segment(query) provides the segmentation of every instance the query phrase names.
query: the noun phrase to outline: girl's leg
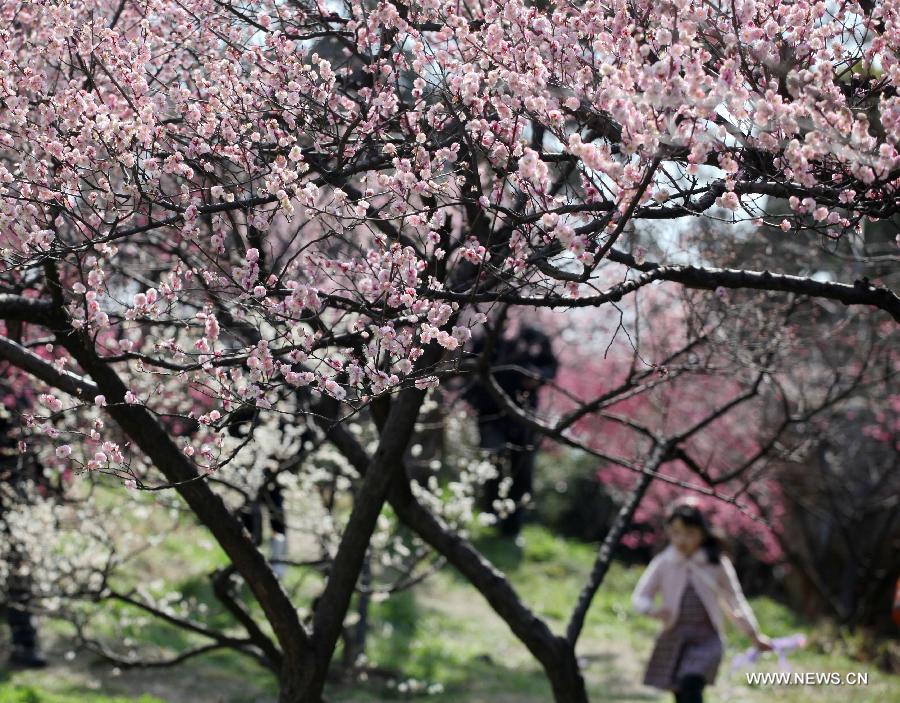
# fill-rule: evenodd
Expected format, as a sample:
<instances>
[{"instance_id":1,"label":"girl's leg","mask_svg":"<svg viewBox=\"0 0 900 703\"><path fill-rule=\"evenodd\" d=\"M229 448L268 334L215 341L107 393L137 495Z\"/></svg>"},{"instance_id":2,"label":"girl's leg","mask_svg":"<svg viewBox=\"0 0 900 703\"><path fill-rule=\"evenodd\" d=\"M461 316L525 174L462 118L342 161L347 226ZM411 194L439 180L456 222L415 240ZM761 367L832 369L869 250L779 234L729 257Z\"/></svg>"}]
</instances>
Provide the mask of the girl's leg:
<instances>
[{"instance_id":1,"label":"girl's leg","mask_svg":"<svg viewBox=\"0 0 900 703\"><path fill-rule=\"evenodd\" d=\"M706 682L703 676L698 674L689 674L682 677L679 681L679 687L676 693L676 703L703 703L703 696L702 692Z\"/></svg>"}]
</instances>

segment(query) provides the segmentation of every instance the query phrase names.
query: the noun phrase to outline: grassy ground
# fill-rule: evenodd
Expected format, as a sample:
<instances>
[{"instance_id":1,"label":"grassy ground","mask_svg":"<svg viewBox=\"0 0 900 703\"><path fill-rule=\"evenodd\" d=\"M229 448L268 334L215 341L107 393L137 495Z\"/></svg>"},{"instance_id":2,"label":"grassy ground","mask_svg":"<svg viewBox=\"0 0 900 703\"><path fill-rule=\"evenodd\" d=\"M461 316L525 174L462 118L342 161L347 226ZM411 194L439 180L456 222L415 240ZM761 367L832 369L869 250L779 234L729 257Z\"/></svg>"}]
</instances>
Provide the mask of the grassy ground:
<instances>
[{"instance_id":1,"label":"grassy ground","mask_svg":"<svg viewBox=\"0 0 900 703\"><path fill-rule=\"evenodd\" d=\"M328 698L335 703L356 703L424 697L436 703L536 703L550 700L549 688L538 667L497 616L453 570L447 569L412 590L373 606L369 653L371 664L389 675L373 674L369 680L332 688ZM167 671L117 670L83 653L71 652L70 633L64 628L51 628L50 652L54 666L43 672L8 672L0 675L0 703L267 703L274 700L274 684L265 670L230 652L214 653ZM794 669L818 672L867 672L867 686L747 686L741 673L730 673L729 658L748 644L734 629L716 686L709 690L707 700L764 703L773 699L792 703L801 701L879 703L900 699L900 679L847 657L847 648L824 626L800 622L790 611L765 598L751 602L763 627L771 637L805 631L813 645L790 658ZM593 603L579 649L592 701L667 701L669 696L640 685L643 664L648 656L657 623L631 613L627 599L641 570L615 564ZM525 601L560 629L595 556L590 546L561 539L538 527L528 528L524 550L485 536L478 545L511 579ZM124 619L111 634L124 640L139 637L167 648L187 644L183 637L143 619ZM196 599L205 602L204 583L185 583L186 589ZM757 670L779 671L775 657L768 654Z\"/></svg>"}]
</instances>

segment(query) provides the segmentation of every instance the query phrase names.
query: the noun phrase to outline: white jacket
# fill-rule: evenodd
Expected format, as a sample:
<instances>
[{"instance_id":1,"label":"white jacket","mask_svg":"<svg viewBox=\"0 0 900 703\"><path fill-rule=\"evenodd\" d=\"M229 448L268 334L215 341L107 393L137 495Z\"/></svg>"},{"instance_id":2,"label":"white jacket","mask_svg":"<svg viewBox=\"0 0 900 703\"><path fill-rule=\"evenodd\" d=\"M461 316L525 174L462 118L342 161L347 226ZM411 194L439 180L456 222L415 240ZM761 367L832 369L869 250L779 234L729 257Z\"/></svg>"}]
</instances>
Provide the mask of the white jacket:
<instances>
[{"instance_id":1,"label":"white jacket","mask_svg":"<svg viewBox=\"0 0 900 703\"><path fill-rule=\"evenodd\" d=\"M722 555L718 564L710 563L704 549L697 549L688 559L671 544L653 558L638 582L632 595L632 605L637 612L648 614L654 610L654 599L659 592L662 596L662 606L669 610L670 616L663 626L663 631L674 625L678 617L681 598L689 576L699 597L703 603L722 641L726 641L723 614L727 616L744 632L751 637L761 636L758 623L744 595L733 565L726 555Z\"/></svg>"}]
</instances>

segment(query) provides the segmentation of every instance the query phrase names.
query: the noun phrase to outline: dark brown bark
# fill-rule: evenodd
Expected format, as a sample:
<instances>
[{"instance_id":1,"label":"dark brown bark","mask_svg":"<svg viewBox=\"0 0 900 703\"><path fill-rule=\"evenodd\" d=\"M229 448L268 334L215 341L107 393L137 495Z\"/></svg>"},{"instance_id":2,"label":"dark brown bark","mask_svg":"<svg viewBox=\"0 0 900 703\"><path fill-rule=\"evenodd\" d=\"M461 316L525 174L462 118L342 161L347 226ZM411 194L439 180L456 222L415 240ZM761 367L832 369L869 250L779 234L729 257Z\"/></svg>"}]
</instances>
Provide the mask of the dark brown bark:
<instances>
[{"instance_id":1,"label":"dark brown bark","mask_svg":"<svg viewBox=\"0 0 900 703\"><path fill-rule=\"evenodd\" d=\"M295 608L283 590L265 558L256 547L238 520L198 474L195 468L152 414L143 406L125 404L127 388L113 369L106 364L74 333L60 335L59 341L91 376L108 403L106 410L135 445L140 448L173 485L203 525L209 530L245 581L262 608L282 650L281 674L282 690L293 696L303 688L313 670L310 641ZM301 700L289 696L281 700Z\"/></svg>"},{"instance_id":2,"label":"dark brown bark","mask_svg":"<svg viewBox=\"0 0 900 703\"><path fill-rule=\"evenodd\" d=\"M900 322L900 296L888 287L873 285L866 280L859 280L851 284L838 282L820 281L807 277L753 270L709 268L695 266L663 265L651 262L639 264L629 255L614 249L609 253L609 259L642 272L640 276L612 286L599 294L574 298L561 293L527 296L505 291L492 292L481 286L475 291L435 291L423 288L419 292L423 297L470 303L496 302L531 307L567 308L596 307L618 301L644 287L658 281L675 282L687 288L714 290L718 288L792 293L813 298L834 300L848 306L861 305L880 309L890 314L895 321ZM580 275L555 276L560 280L579 280ZM545 273L551 274L551 270L546 268Z\"/></svg>"},{"instance_id":3,"label":"dark brown bark","mask_svg":"<svg viewBox=\"0 0 900 703\"><path fill-rule=\"evenodd\" d=\"M114 370L97 357L74 333L60 336L59 341L94 380L108 403L107 411L125 433L148 457L173 485L203 525L209 530L247 584L262 608L282 651L280 666L280 703L318 700L302 697L315 670L311 643L297 612L266 560L237 519L201 477L156 418L143 406L125 404L126 387Z\"/></svg>"},{"instance_id":4,"label":"dark brown bark","mask_svg":"<svg viewBox=\"0 0 900 703\"><path fill-rule=\"evenodd\" d=\"M316 664L314 675L305 692L306 700L318 700L324 687L327 673L362 566L378 516L385 502L390 484L398 468L402 468L402 458L412 434L425 391L413 387L402 390L392 403L379 444L373 457L359 472L365 477L354 498L354 506L332 565L326 586L318 601L314 615L313 640Z\"/></svg>"},{"instance_id":5,"label":"dark brown bark","mask_svg":"<svg viewBox=\"0 0 900 703\"><path fill-rule=\"evenodd\" d=\"M508 580L469 542L448 528L440 519L419 503L411 491L405 469L396 473L388 494L388 501L401 521L413 530L427 543L438 552L472 584L542 665L554 691L554 698L557 703L587 703L587 696L573 647L563 638L554 634L547 624L524 604ZM358 471L366 471L369 463L366 451L343 426L333 425L323 418L320 423L333 443Z\"/></svg>"},{"instance_id":6,"label":"dark brown bark","mask_svg":"<svg viewBox=\"0 0 900 703\"><path fill-rule=\"evenodd\" d=\"M300 620L299 615L266 561L238 520L212 490L152 413L145 406L125 404L127 388L114 369L96 354L91 341L71 327L59 302L61 295L53 286L53 268L49 270L51 289L58 306L53 311L45 304L40 307L40 321L56 335L58 341L90 376L92 381L59 370L14 342L5 339L0 349L0 356L60 390L90 402L89 392L104 395L107 403L106 411L128 437L162 473L220 545L259 603L273 629L281 651L266 648L267 657L279 656L272 664L281 671L282 701L301 701L300 692L306 689L314 668L312 643Z\"/></svg>"}]
</instances>

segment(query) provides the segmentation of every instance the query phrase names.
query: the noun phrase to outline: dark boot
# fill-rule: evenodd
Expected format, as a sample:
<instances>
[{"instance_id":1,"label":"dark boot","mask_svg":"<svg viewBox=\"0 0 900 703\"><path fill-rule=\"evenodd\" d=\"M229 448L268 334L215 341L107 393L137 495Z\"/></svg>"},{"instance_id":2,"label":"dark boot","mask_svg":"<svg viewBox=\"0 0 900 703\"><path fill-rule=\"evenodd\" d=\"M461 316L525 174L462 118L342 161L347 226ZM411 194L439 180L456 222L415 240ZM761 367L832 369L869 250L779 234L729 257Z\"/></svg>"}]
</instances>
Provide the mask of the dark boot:
<instances>
[{"instance_id":1,"label":"dark boot","mask_svg":"<svg viewBox=\"0 0 900 703\"><path fill-rule=\"evenodd\" d=\"M39 650L37 639L37 632L33 622L32 615L23 603L24 598L17 598L18 602L7 606L7 620L10 628L12 649L9 659L10 666L29 668L41 668L47 665L47 661Z\"/></svg>"},{"instance_id":2,"label":"dark boot","mask_svg":"<svg viewBox=\"0 0 900 703\"><path fill-rule=\"evenodd\" d=\"M8 659L10 667L35 669L46 667L48 662L41 652L35 647L28 647L21 645L13 645L11 653Z\"/></svg>"},{"instance_id":3,"label":"dark boot","mask_svg":"<svg viewBox=\"0 0 900 703\"><path fill-rule=\"evenodd\" d=\"M703 703L703 689L706 683L703 675L693 674L688 674L679 680L679 687L675 694L677 703Z\"/></svg>"}]
</instances>

